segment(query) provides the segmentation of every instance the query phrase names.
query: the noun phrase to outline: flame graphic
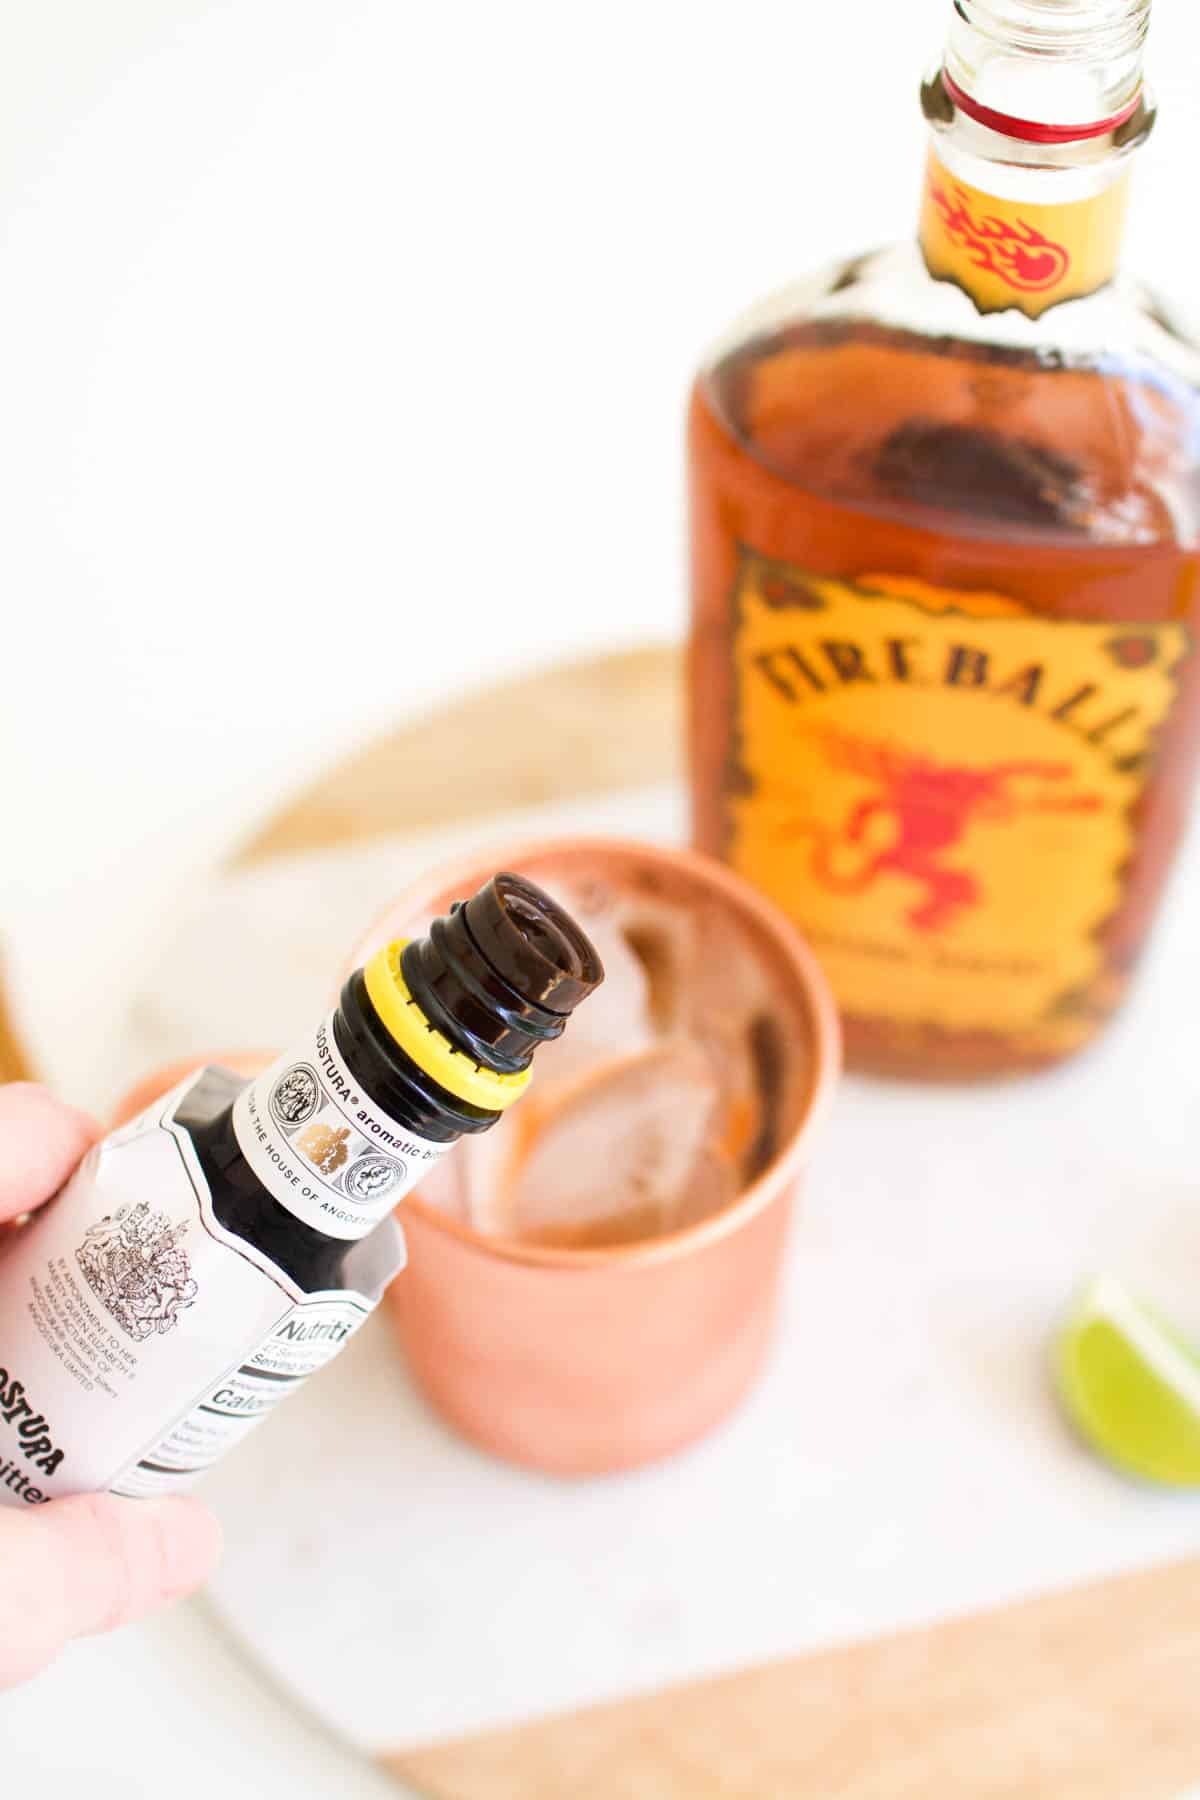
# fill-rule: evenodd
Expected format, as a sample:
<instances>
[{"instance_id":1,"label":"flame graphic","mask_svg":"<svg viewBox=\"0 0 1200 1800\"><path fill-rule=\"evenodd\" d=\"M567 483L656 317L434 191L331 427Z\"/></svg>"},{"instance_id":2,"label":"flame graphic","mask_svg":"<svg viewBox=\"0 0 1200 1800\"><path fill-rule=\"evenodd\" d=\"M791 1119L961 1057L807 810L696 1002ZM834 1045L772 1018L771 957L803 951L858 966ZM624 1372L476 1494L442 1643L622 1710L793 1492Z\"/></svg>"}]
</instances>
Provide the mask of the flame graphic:
<instances>
[{"instance_id":1,"label":"flame graphic","mask_svg":"<svg viewBox=\"0 0 1200 1800\"><path fill-rule=\"evenodd\" d=\"M1062 281L1071 265L1068 250L1021 219L1011 222L992 216L973 219L968 198L961 188L954 188L952 196L936 182L930 188L931 197L938 208L948 235L969 252L974 267L989 271L1017 291L1042 292Z\"/></svg>"},{"instance_id":2,"label":"flame graphic","mask_svg":"<svg viewBox=\"0 0 1200 1800\"><path fill-rule=\"evenodd\" d=\"M1074 788L1071 763L1019 759L985 766L948 765L888 741L861 737L826 726L801 733L819 742L829 767L868 781L836 828L797 813L778 828L779 838L809 840L808 873L827 891L849 895L867 892L883 877L901 877L919 890L904 915L909 925L923 933L941 932L987 899L984 881L971 868L945 858L960 852L969 828L976 824L1007 825L1025 815L1094 813L1102 808L1101 796ZM839 853L848 849L858 854L849 864ZM881 824L888 841L876 847Z\"/></svg>"}]
</instances>

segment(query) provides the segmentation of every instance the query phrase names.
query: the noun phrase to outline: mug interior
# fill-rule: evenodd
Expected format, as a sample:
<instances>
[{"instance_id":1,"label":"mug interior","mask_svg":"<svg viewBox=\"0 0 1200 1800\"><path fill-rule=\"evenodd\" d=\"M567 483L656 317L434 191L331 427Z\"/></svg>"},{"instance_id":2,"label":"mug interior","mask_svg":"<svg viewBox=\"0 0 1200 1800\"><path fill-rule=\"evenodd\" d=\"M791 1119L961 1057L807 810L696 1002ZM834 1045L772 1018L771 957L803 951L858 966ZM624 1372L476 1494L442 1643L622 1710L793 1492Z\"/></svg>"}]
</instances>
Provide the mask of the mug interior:
<instances>
[{"instance_id":1,"label":"mug interior","mask_svg":"<svg viewBox=\"0 0 1200 1800\"><path fill-rule=\"evenodd\" d=\"M840 1064L840 1042L835 1003L811 951L782 914L738 876L706 856L618 840L572 840L519 846L475 855L435 874L394 901L364 935L349 966L358 966L385 942L419 934L454 901L464 899L501 867L552 887L565 899L615 891L636 917L638 906L681 909L695 925L718 976L742 977L762 999L749 1023L771 1119L768 1151L732 1201L699 1222L646 1238L587 1247L533 1242L486 1233L413 1193L404 1208L490 1254L517 1261L588 1264L633 1255L655 1259L679 1253L745 1222L795 1173L816 1122L828 1103ZM645 965L653 967L653 944L631 944Z\"/></svg>"}]
</instances>

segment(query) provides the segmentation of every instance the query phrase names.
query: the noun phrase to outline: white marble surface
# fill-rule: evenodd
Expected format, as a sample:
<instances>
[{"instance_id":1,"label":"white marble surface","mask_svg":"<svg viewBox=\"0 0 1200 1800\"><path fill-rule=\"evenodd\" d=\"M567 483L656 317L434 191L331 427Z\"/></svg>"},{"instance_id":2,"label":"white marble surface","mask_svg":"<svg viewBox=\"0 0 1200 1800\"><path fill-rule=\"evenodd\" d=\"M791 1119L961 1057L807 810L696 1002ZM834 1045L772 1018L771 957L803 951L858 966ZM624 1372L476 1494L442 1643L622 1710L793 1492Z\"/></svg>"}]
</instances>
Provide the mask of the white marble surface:
<instances>
[{"instance_id":1,"label":"white marble surface","mask_svg":"<svg viewBox=\"0 0 1200 1800\"><path fill-rule=\"evenodd\" d=\"M482 1458L445 1431L413 1394L381 1320L217 1471L208 1488L228 1521L231 1546L212 1593L223 1615L287 1690L366 1750L401 1747L970 1608L1186 1552L1200 1544L1196 1501L1123 1483L1074 1443L1057 1416L1044 1371L1047 1335L1077 1281L1095 1269L1115 1269L1200 1337L1200 1245L1192 1139L1200 1082L1193 1046L1200 942L1190 924L1200 879L1200 829L1187 846L1147 968L1125 1014L1095 1053L1038 1080L953 1090L847 1080L811 1173L791 1244L779 1337L765 1381L738 1416L703 1445L663 1467L594 1483L548 1482ZM447 853L561 829L561 809L244 872L197 895L165 957L213 972L173 1013L152 970L156 1008L135 1007L138 1056L169 1054L235 1017L247 1042L270 1020L317 1005L367 892L380 896ZM575 827L675 839L681 830L679 795L664 788L594 801L569 813ZM304 895L302 935L279 929L283 897Z\"/></svg>"},{"instance_id":2,"label":"white marble surface","mask_svg":"<svg viewBox=\"0 0 1200 1800\"><path fill-rule=\"evenodd\" d=\"M403 1800L404 1790L306 1716L233 1644L202 1601L193 1601L108 1638L79 1643L34 1682L0 1697L0 1788L6 1796L39 1795L44 1800L163 1800L262 1800L273 1799Z\"/></svg>"},{"instance_id":3,"label":"white marble surface","mask_svg":"<svg viewBox=\"0 0 1200 1800\"><path fill-rule=\"evenodd\" d=\"M669 1465L606 1481L564 1485L505 1468L457 1443L413 1396L381 1321L220 1470L212 1483L235 1528L215 1594L223 1613L306 1702L364 1746L403 1746L980 1606L1200 1548L1196 1498L1144 1490L1116 1478L1067 1435L1045 1377L1048 1335L1079 1279L1111 1267L1200 1336L1200 1226L1192 1139L1200 1082L1193 1046L1200 947L1184 913L1188 883L1131 1014L1093 1058L1033 1083L949 1093L847 1081L795 1222L778 1339L764 1384L725 1429Z\"/></svg>"},{"instance_id":4,"label":"white marble surface","mask_svg":"<svg viewBox=\"0 0 1200 1800\"><path fill-rule=\"evenodd\" d=\"M705 1444L666 1467L594 1484L547 1483L476 1456L432 1419L412 1393L381 1323L230 1458L208 1483L231 1543L211 1596L270 1683L193 1607L72 1652L42 1680L0 1702L0 1730L10 1768L51 1773L64 1795L84 1768L128 1795L110 1717L121 1692L152 1696L142 1733L151 1747L202 1741L230 1792L376 1792L379 1778L334 1740L371 1751L949 1612L1194 1549L1200 1538L1195 1502L1123 1484L1073 1444L1054 1412L1043 1375L1046 1332L1074 1282L1092 1266L1113 1266L1200 1336L1200 1248L1190 1136L1200 1089L1191 1040L1200 951L1188 914L1200 885L1200 833L1194 834L1143 981L1125 1017L1096 1055L1037 1082L960 1093L848 1082L809 1184L791 1252L780 1336L766 1381L739 1416ZM294 861L198 889L164 955L213 972L173 1015L155 970L122 1028L136 1062L203 1040L216 1019L245 1041L323 1000L346 939L394 886L473 837L463 828L428 839ZM679 796L667 788L592 802L572 816L577 826L671 838L680 832ZM550 808L487 827L487 841L557 829L561 814ZM279 931L281 897L305 895L303 932ZM274 955L254 980L242 979L267 940ZM297 1722L294 1701L333 1732ZM179 1795L195 1774L185 1757Z\"/></svg>"}]
</instances>

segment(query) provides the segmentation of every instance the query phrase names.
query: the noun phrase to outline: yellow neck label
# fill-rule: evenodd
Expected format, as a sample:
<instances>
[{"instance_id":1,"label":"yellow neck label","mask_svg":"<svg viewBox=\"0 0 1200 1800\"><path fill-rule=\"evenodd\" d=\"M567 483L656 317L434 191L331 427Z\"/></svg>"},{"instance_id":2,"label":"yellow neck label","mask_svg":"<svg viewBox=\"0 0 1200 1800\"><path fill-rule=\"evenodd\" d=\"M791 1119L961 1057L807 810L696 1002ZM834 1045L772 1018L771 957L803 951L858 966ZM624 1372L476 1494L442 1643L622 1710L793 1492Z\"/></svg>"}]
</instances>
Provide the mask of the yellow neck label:
<instances>
[{"instance_id":1,"label":"yellow neck label","mask_svg":"<svg viewBox=\"0 0 1200 1800\"><path fill-rule=\"evenodd\" d=\"M864 576L853 582L821 577L743 550L735 610L736 765L729 773L729 855L733 865L782 904L820 954L842 1006L853 1015L962 1032L1000 1033L1031 1052L1067 1050L1082 1042L1115 999L1102 945L1103 928L1121 903L1124 874L1136 846L1134 813L1176 694L1176 669L1189 645L1182 624L1090 622L1034 616L1003 594L943 590L910 577Z\"/></svg>"},{"instance_id":2,"label":"yellow neck label","mask_svg":"<svg viewBox=\"0 0 1200 1800\"><path fill-rule=\"evenodd\" d=\"M1111 280L1117 268L1129 185L1127 172L1097 195L1051 206L997 198L952 176L932 150L928 162L918 236L928 270L934 278L953 282L968 294L982 314L1016 307L1033 319L1061 302L1091 294Z\"/></svg>"},{"instance_id":3,"label":"yellow neck label","mask_svg":"<svg viewBox=\"0 0 1200 1800\"><path fill-rule=\"evenodd\" d=\"M411 997L402 969L402 954L407 940L397 940L379 950L366 964L363 972L367 992L385 1029L402 1051L450 1095L498 1113L521 1097L532 1078L532 1067L509 1075L478 1065L432 1025Z\"/></svg>"}]
</instances>

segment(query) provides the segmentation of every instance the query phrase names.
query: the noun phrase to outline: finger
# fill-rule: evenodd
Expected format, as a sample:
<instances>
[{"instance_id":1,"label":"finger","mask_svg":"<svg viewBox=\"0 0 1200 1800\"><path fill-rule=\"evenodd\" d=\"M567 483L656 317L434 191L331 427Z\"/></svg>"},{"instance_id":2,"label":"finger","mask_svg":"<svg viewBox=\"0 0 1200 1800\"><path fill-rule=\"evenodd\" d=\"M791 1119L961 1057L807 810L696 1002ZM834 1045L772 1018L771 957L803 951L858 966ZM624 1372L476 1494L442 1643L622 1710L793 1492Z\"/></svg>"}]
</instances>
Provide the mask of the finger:
<instances>
[{"instance_id":1,"label":"finger","mask_svg":"<svg viewBox=\"0 0 1200 1800\"><path fill-rule=\"evenodd\" d=\"M11 1218L37 1207L56 1192L98 1135L99 1127L85 1114L61 1102L43 1088L31 1083L20 1082L0 1085L0 1220Z\"/></svg>"},{"instance_id":2,"label":"finger","mask_svg":"<svg viewBox=\"0 0 1200 1800\"><path fill-rule=\"evenodd\" d=\"M28 1677L49 1662L70 1638L115 1628L194 1589L210 1574L220 1554L221 1534L217 1520L204 1505L185 1497L141 1502L104 1494L71 1497L27 1509L0 1508L0 1688Z\"/></svg>"}]
</instances>

